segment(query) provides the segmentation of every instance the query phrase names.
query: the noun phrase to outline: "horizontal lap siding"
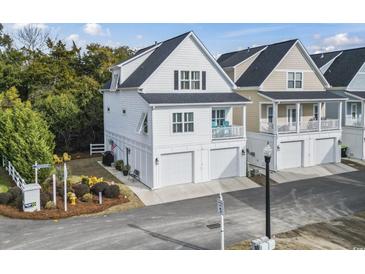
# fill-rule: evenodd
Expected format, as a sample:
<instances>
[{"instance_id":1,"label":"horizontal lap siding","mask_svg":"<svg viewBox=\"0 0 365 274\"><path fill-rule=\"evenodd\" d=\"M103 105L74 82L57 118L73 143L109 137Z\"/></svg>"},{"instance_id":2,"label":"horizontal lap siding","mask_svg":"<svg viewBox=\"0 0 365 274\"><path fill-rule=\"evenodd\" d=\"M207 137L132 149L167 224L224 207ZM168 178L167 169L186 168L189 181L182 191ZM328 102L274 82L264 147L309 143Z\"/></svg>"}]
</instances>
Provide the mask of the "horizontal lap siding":
<instances>
[{"instance_id":1,"label":"horizontal lap siding","mask_svg":"<svg viewBox=\"0 0 365 274\"><path fill-rule=\"evenodd\" d=\"M228 81L218 69L199 47L197 43L190 37L184 39L181 43L160 66L146 81L142 86L144 92L173 92L174 88L174 70L206 71L206 92L227 92L232 91Z\"/></svg>"},{"instance_id":2,"label":"horizontal lap siding","mask_svg":"<svg viewBox=\"0 0 365 274\"><path fill-rule=\"evenodd\" d=\"M325 89L318 77L311 66L307 61L304 56L301 52L297 45L293 47L275 69L264 82L262 85L262 90L273 91L283 91L287 89L287 71L293 70L294 71L303 71L303 91L324 91Z\"/></svg>"}]
</instances>

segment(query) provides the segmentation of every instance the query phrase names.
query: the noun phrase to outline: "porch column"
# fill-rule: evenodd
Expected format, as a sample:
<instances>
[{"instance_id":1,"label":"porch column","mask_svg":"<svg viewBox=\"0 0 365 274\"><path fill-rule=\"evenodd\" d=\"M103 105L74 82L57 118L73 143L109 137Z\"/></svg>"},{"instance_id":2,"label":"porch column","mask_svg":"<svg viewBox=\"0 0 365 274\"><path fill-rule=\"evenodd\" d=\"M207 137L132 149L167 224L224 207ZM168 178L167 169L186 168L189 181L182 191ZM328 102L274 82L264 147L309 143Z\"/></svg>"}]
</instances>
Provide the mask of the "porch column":
<instances>
[{"instance_id":1,"label":"porch column","mask_svg":"<svg viewBox=\"0 0 365 274\"><path fill-rule=\"evenodd\" d=\"M273 105L273 134L276 135L278 134L277 120L278 116L278 103L274 102Z\"/></svg>"},{"instance_id":2,"label":"porch column","mask_svg":"<svg viewBox=\"0 0 365 274\"><path fill-rule=\"evenodd\" d=\"M243 137L246 137L246 106L245 104L242 108L242 117L243 133Z\"/></svg>"},{"instance_id":3,"label":"porch column","mask_svg":"<svg viewBox=\"0 0 365 274\"><path fill-rule=\"evenodd\" d=\"M338 105L338 112L339 128L341 131L342 127L342 101L340 101Z\"/></svg>"},{"instance_id":4,"label":"porch column","mask_svg":"<svg viewBox=\"0 0 365 274\"><path fill-rule=\"evenodd\" d=\"M322 102L319 102L318 105L318 122L319 122L318 126L318 130L319 132L321 131L321 127L322 113Z\"/></svg>"},{"instance_id":5,"label":"porch column","mask_svg":"<svg viewBox=\"0 0 365 274\"><path fill-rule=\"evenodd\" d=\"M297 133L300 133L300 103L296 103L296 129Z\"/></svg>"}]
</instances>

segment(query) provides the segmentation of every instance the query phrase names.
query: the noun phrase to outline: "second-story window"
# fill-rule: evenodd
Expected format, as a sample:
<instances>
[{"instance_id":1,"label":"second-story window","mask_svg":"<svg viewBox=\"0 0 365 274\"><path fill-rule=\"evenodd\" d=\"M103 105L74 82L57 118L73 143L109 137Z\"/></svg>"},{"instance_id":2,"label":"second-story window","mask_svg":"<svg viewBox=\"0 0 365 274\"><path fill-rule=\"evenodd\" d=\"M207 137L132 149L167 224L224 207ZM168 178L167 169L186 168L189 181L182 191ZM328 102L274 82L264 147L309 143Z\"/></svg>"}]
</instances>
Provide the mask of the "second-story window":
<instances>
[{"instance_id":1,"label":"second-story window","mask_svg":"<svg viewBox=\"0 0 365 274\"><path fill-rule=\"evenodd\" d=\"M192 71L191 74L191 88L194 89L200 89L200 71Z\"/></svg>"},{"instance_id":2,"label":"second-story window","mask_svg":"<svg viewBox=\"0 0 365 274\"><path fill-rule=\"evenodd\" d=\"M186 90L190 89L190 71L180 71L181 89L185 89Z\"/></svg>"},{"instance_id":3,"label":"second-story window","mask_svg":"<svg viewBox=\"0 0 365 274\"><path fill-rule=\"evenodd\" d=\"M183 113L173 113L172 128L173 133L193 132L194 130L194 117L193 112L187 112Z\"/></svg>"},{"instance_id":4,"label":"second-story window","mask_svg":"<svg viewBox=\"0 0 365 274\"><path fill-rule=\"evenodd\" d=\"M303 86L303 73L301 72L288 72L288 80L287 87L290 89L301 89Z\"/></svg>"}]
</instances>

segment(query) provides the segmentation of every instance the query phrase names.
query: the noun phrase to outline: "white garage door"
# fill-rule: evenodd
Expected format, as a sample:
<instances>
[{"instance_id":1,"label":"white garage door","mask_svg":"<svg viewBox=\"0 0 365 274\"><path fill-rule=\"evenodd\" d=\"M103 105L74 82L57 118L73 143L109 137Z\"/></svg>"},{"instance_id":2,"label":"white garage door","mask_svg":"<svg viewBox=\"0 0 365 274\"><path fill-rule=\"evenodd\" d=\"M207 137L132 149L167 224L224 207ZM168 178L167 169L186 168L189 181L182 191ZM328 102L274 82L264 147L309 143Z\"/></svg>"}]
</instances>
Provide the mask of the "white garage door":
<instances>
[{"instance_id":1,"label":"white garage door","mask_svg":"<svg viewBox=\"0 0 365 274\"><path fill-rule=\"evenodd\" d=\"M187 152L183 153L165 154L161 155L161 187L166 186L178 184L189 183L193 181L193 152Z\"/></svg>"},{"instance_id":2,"label":"white garage door","mask_svg":"<svg viewBox=\"0 0 365 274\"><path fill-rule=\"evenodd\" d=\"M210 169L211 179L216 179L221 178L239 176L238 167L238 148L228 148L226 149L221 149L211 150L210 157Z\"/></svg>"},{"instance_id":3,"label":"white garage door","mask_svg":"<svg viewBox=\"0 0 365 274\"><path fill-rule=\"evenodd\" d=\"M292 142L286 142L280 143L280 150L278 156L278 169L294 168L303 166L302 165L303 153L303 148L302 141L296 141Z\"/></svg>"},{"instance_id":4,"label":"white garage door","mask_svg":"<svg viewBox=\"0 0 365 274\"><path fill-rule=\"evenodd\" d=\"M315 142L315 160L316 164L322 164L335 162L335 139L333 138L327 138L325 139L317 139Z\"/></svg>"}]
</instances>

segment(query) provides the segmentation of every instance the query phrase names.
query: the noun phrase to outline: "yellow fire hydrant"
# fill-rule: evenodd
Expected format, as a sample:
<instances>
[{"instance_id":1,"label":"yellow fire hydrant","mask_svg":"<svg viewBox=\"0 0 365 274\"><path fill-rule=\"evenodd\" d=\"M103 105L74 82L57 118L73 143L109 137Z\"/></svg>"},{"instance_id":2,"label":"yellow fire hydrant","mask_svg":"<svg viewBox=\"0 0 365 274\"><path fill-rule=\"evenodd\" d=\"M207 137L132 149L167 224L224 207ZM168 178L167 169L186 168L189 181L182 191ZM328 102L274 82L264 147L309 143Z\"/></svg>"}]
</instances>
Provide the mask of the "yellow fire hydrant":
<instances>
[{"instance_id":1,"label":"yellow fire hydrant","mask_svg":"<svg viewBox=\"0 0 365 274\"><path fill-rule=\"evenodd\" d=\"M72 193L69 198L71 203L71 205L76 205L76 202L77 198L75 194L73 193Z\"/></svg>"}]
</instances>

